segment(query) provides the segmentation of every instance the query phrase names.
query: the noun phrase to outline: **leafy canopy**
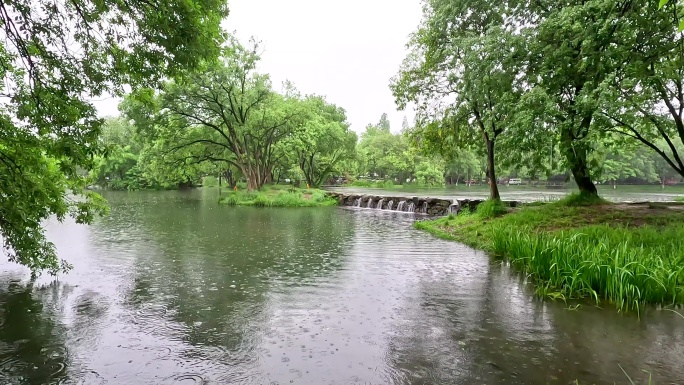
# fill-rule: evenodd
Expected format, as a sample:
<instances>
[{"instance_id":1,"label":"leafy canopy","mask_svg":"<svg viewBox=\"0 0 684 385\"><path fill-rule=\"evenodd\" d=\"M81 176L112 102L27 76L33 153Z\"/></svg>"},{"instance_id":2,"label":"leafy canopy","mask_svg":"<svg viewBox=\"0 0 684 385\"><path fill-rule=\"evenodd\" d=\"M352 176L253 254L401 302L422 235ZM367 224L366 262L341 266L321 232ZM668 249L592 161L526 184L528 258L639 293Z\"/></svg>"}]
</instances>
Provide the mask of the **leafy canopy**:
<instances>
[{"instance_id":1,"label":"leafy canopy","mask_svg":"<svg viewBox=\"0 0 684 385\"><path fill-rule=\"evenodd\" d=\"M127 86L154 86L163 78L175 76L185 69L197 66L201 61L215 57L223 37L219 24L228 12L225 0L195 0L173 1L147 0L8 0L0 2L0 105L0 230L9 259L27 266L34 272L45 269L54 274L68 266L58 260L54 248L44 237L41 222L54 215L61 221L68 215L83 223L91 222L95 215L106 211L102 198L85 189L89 182L84 171L92 169L102 148L98 139L102 122L89 100L109 94L120 95Z\"/></svg>"}]
</instances>

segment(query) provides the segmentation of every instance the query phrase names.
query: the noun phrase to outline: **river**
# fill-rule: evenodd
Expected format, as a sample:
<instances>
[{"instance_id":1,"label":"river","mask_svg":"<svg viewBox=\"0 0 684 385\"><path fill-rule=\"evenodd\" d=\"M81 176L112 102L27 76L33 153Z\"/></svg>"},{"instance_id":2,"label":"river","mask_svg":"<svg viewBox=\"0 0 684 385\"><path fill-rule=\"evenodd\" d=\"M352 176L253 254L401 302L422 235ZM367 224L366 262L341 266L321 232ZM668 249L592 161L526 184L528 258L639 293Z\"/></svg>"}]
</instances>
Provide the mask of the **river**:
<instances>
[{"instance_id":1,"label":"river","mask_svg":"<svg viewBox=\"0 0 684 385\"><path fill-rule=\"evenodd\" d=\"M646 383L649 372L656 384L681 384L684 377L684 319L672 312L647 309L639 319L633 314L622 315L608 305L603 310L586 303L577 310L568 303L538 300L522 277L478 251L456 243L439 240L411 228L413 216L401 213L349 208L299 209L269 209L218 207L215 189L184 192L107 193L112 213L91 226L49 222L46 231L61 255L76 267L56 280L44 276L28 287L25 269L4 263L0 269L0 384L459 384L596 384L629 383L621 367L638 383Z\"/></svg>"}]
</instances>

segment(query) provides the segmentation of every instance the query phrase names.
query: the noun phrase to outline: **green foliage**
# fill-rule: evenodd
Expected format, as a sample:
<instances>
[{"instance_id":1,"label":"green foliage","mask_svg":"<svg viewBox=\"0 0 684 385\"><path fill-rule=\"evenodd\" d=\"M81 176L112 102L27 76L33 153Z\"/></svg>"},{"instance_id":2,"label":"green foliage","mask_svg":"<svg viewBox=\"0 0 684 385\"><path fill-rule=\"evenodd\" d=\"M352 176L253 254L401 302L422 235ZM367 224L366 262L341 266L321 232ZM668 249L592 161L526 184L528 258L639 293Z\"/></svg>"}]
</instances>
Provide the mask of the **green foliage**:
<instances>
[{"instance_id":1,"label":"green foliage","mask_svg":"<svg viewBox=\"0 0 684 385\"><path fill-rule=\"evenodd\" d=\"M439 187L444 186L445 182L444 175L444 169L443 162L429 161L423 161L416 166L416 173L415 173L418 184L425 187Z\"/></svg>"},{"instance_id":2,"label":"green foliage","mask_svg":"<svg viewBox=\"0 0 684 385\"><path fill-rule=\"evenodd\" d=\"M257 43L247 48L231 36L219 61L209 63L200 71L186 73L181 79L165 84L163 91L157 96L148 92L133 94L124 107L129 117L136 120L147 140L155 144L150 151L151 162L158 161L157 169L169 164L165 174L192 169L192 165L210 164L217 174L230 170L245 177L249 190L258 190L268 182L278 182L289 179L297 183L303 181L312 186L322 185L331 174L341 174L340 164L354 157L357 137L349 128L344 110L325 101L323 97L313 95L304 97L288 82L282 94L273 90L269 76L255 71L259 59ZM145 117L152 114L152 119Z\"/></svg>"},{"instance_id":3,"label":"green foliage","mask_svg":"<svg viewBox=\"0 0 684 385\"><path fill-rule=\"evenodd\" d=\"M160 80L174 77L183 69L196 67L202 60L211 60L217 56L221 39L220 24L228 12L225 0L161 1L155 0L105 1L76 0L68 2L56 2L44 0L6 0L0 4L0 97L3 101L0 105L0 232L9 260L26 265L35 273L45 269L54 274L67 265L57 259L53 246L44 239L41 223L53 216L62 221L68 214L81 223L91 222L95 215L107 212L102 198L84 189L91 183L86 173L99 166L109 170L122 171L130 165L130 150L123 148L115 157L120 164L99 165L105 151L99 138L103 120L98 118L94 106L88 101L109 94L119 96L126 87L156 86Z\"/></svg>"},{"instance_id":4,"label":"green foliage","mask_svg":"<svg viewBox=\"0 0 684 385\"><path fill-rule=\"evenodd\" d=\"M401 109L409 103L416 103L422 124L415 128L413 136L423 142L421 146L448 159L454 159L452 146L465 147L478 147L485 150L487 157L487 169L489 180L496 181L495 149L497 144L513 126L522 88L520 73L521 38L509 31L504 14L511 12L506 2L489 2L432 0L425 2L423 20L417 32L412 35L409 46L412 50L404 61L400 73L392 82L391 87L397 103ZM490 199L500 199L496 183L490 183ZM444 103L445 98L452 102Z\"/></svg>"},{"instance_id":5,"label":"green foliage","mask_svg":"<svg viewBox=\"0 0 684 385\"><path fill-rule=\"evenodd\" d=\"M481 219L488 219L496 217L507 213L507 209L503 203L499 200L486 200L478 205L475 212Z\"/></svg>"},{"instance_id":6,"label":"green foliage","mask_svg":"<svg viewBox=\"0 0 684 385\"><path fill-rule=\"evenodd\" d=\"M668 0L659 0L659 9L661 9L671 1ZM678 26L678 31L680 32L684 31L684 20L680 20Z\"/></svg>"},{"instance_id":7,"label":"green foliage","mask_svg":"<svg viewBox=\"0 0 684 385\"><path fill-rule=\"evenodd\" d=\"M684 135L684 117L681 107L684 97L680 91L682 87L682 69L684 65L684 38L672 25L682 21L682 8L675 2L665 5L663 11L653 12L652 5L647 2L634 3L621 19L624 26L614 35L615 45L608 57L612 59L609 69L609 74L601 84L598 101L602 122L609 130L639 142L654 152L681 175L684 175L684 155L681 145Z\"/></svg>"},{"instance_id":8,"label":"green foliage","mask_svg":"<svg viewBox=\"0 0 684 385\"><path fill-rule=\"evenodd\" d=\"M281 150L285 153L291 164L295 164L301 172L301 177L297 176L297 180L304 180L312 187L317 187L324 183L329 176L334 173L341 173L340 165L345 161L351 159L355 156L357 139L357 134L349 129L349 125L346 121L346 114L343 109L326 102L324 98L319 96L308 96L301 101L301 112L302 128L297 130L295 134L283 140ZM295 92L291 88L288 92Z\"/></svg>"},{"instance_id":9,"label":"green foliage","mask_svg":"<svg viewBox=\"0 0 684 385\"><path fill-rule=\"evenodd\" d=\"M100 139L106 150L105 154L96 158L96 163L91 175L96 185L104 188L116 190L165 189L177 188L181 186L191 186L199 184L201 179L200 174L215 170L200 165L169 161L159 151L159 141L147 141L138 134L142 127L133 127L128 121L122 118L111 118L106 120Z\"/></svg>"},{"instance_id":10,"label":"green foliage","mask_svg":"<svg viewBox=\"0 0 684 385\"><path fill-rule=\"evenodd\" d=\"M258 207L271 207L273 204L273 200L269 197L264 194L257 194L255 198L252 201L252 205ZM291 193L286 193L288 194L278 194L281 195L288 195Z\"/></svg>"},{"instance_id":11,"label":"green foliage","mask_svg":"<svg viewBox=\"0 0 684 385\"><path fill-rule=\"evenodd\" d=\"M203 188L204 187L214 187L218 186L219 183L218 178L217 178L213 176L205 176L202 181Z\"/></svg>"},{"instance_id":12,"label":"green foliage","mask_svg":"<svg viewBox=\"0 0 684 385\"><path fill-rule=\"evenodd\" d=\"M684 37L671 27L678 22L684 25L681 10L674 2L660 1L661 12L654 12L654 2L618 2L601 0L558 2L550 0L522 3L515 1L425 0L423 20L408 42L410 50L391 86L399 108L416 103L418 124L409 130L414 144L426 155L442 157L447 163L447 177L451 180L477 173L478 168L467 152L487 154L487 164L480 168L489 172L488 179L494 181L502 166L512 173L533 179L571 171L580 192L597 195L594 180L615 182L632 177L665 183L668 168L684 177L684 122L682 74L684 67ZM491 198L498 198L497 184L491 184Z\"/></svg>"},{"instance_id":13,"label":"green foliage","mask_svg":"<svg viewBox=\"0 0 684 385\"><path fill-rule=\"evenodd\" d=\"M579 192L571 194L560 200L553 202L557 205L561 205L570 207L587 206L600 205L611 204L604 199L593 194L586 194Z\"/></svg>"},{"instance_id":14,"label":"green foliage","mask_svg":"<svg viewBox=\"0 0 684 385\"><path fill-rule=\"evenodd\" d=\"M371 178L389 179L392 180L397 179L402 183L414 175L416 162L416 154L411 148L407 139L404 135L391 133L389 123L384 116L377 125L368 125L362 134L361 139L358 145L358 154L364 174Z\"/></svg>"},{"instance_id":15,"label":"green foliage","mask_svg":"<svg viewBox=\"0 0 684 385\"><path fill-rule=\"evenodd\" d=\"M229 193L228 195L220 199L220 203L231 206L235 206L239 204L240 200L240 198L237 193Z\"/></svg>"},{"instance_id":16,"label":"green foliage","mask_svg":"<svg viewBox=\"0 0 684 385\"><path fill-rule=\"evenodd\" d=\"M326 191L314 189L305 189L285 188L287 189L274 188L269 186L262 191L248 192L243 191L231 192L221 199L219 203L234 206L274 207L310 207L335 206L338 204L337 200L326 195Z\"/></svg>"}]
</instances>

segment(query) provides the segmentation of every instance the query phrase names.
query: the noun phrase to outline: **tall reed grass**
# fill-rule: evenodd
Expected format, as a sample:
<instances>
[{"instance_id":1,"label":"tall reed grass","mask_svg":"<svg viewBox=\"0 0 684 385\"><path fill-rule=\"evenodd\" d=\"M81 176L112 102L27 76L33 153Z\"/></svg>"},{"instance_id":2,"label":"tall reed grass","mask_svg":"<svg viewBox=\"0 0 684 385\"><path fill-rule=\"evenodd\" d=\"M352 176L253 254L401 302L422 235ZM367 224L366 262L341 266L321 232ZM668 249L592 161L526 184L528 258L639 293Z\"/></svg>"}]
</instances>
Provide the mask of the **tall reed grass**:
<instances>
[{"instance_id":1,"label":"tall reed grass","mask_svg":"<svg viewBox=\"0 0 684 385\"><path fill-rule=\"evenodd\" d=\"M442 238L456 240L487 251L510 261L512 265L532 278L539 294L557 298L591 298L597 302L604 301L611 302L620 310L639 310L647 303L666 306L684 305L684 211L658 205L627 206L611 204L600 199L572 196L561 201L535 206L524 206L504 215L493 215L491 208L478 209L474 213L447 217L434 220L417 222L415 226Z\"/></svg>"},{"instance_id":2,"label":"tall reed grass","mask_svg":"<svg viewBox=\"0 0 684 385\"><path fill-rule=\"evenodd\" d=\"M597 225L575 230L562 231L554 234L537 233L524 228L511 228L497 227L492 234L493 250L495 254L508 258L514 266L528 274L539 284L538 289L543 294L557 293L567 298L591 297L598 302L602 299L613 303L620 309L639 310L643 304L650 303L668 305L684 304L684 225L659 229L651 227L631 228Z\"/></svg>"}]
</instances>

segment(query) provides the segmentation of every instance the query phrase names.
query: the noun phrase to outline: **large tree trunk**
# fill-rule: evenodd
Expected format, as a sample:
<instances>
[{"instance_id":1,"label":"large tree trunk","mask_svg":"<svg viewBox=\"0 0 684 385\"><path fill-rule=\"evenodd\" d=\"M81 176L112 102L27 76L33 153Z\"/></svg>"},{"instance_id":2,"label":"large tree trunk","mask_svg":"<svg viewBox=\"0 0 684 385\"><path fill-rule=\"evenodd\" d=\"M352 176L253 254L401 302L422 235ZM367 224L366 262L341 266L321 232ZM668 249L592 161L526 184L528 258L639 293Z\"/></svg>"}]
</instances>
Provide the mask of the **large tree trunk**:
<instances>
[{"instance_id":1,"label":"large tree trunk","mask_svg":"<svg viewBox=\"0 0 684 385\"><path fill-rule=\"evenodd\" d=\"M247 188L248 192L253 192L251 191L259 190L261 186L261 175L257 171L250 167L244 166L242 168L242 172L245 177L247 181Z\"/></svg>"},{"instance_id":2,"label":"large tree trunk","mask_svg":"<svg viewBox=\"0 0 684 385\"><path fill-rule=\"evenodd\" d=\"M233 171L229 169L230 170L224 171L223 176L226 181L231 189L233 189L236 185L233 174Z\"/></svg>"},{"instance_id":3,"label":"large tree trunk","mask_svg":"<svg viewBox=\"0 0 684 385\"><path fill-rule=\"evenodd\" d=\"M581 195L591 195L598 196L598 191L592 180L587 160L587 149L582 145L575 145L574 147L571 141L565 146L565 155L568 161L572 173Z\"/></svg>"},{"instance_id":4,"label":"large tree trunk","mask_svg":"<svg viewBox=\"0 0 684 385\"><path fill-rule=\"evenodd\" d=\"M561 133L561 142L564 154L569 164L572 173L581 195L589 195L598 196L598 191L592 180L587 158L588 153L587 142L578 139L571 129L565 128ZM591 116L582 119L580 126L581 129L587 129L591 123Z\"/></svg>"},{"instance_id":5,"label":"large tree trunk","mask_svg":"<svg viewBox=\"0 0 684 385\"><path fill-rule=\"evenodd\" d=\"M487 174L489 178L490 190L490 200L500 200L500 196L498 188L495 170L494 153L495 145L495 141L490 139L486 136L485 140L487 152Z\"/></svg>"}]
</instances>

